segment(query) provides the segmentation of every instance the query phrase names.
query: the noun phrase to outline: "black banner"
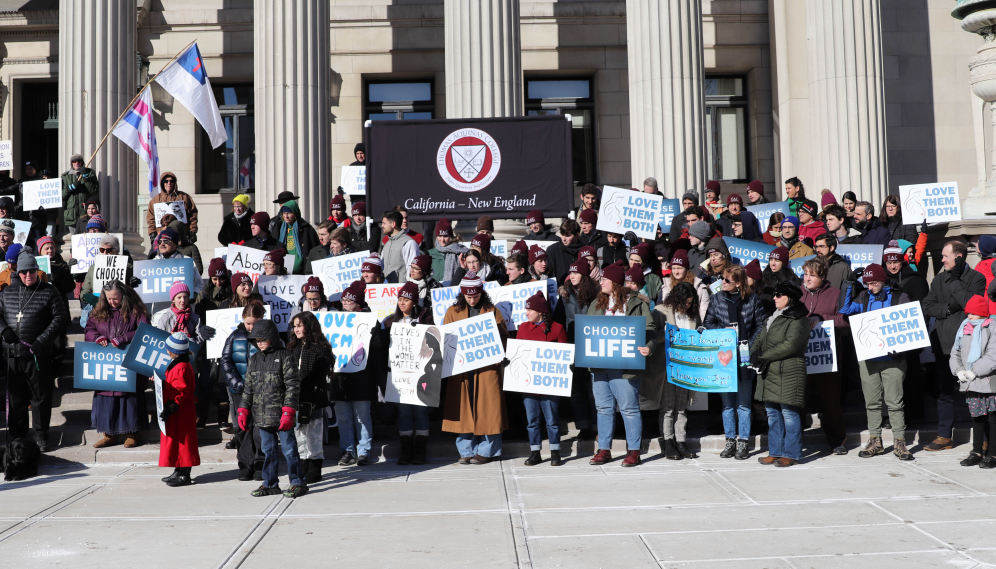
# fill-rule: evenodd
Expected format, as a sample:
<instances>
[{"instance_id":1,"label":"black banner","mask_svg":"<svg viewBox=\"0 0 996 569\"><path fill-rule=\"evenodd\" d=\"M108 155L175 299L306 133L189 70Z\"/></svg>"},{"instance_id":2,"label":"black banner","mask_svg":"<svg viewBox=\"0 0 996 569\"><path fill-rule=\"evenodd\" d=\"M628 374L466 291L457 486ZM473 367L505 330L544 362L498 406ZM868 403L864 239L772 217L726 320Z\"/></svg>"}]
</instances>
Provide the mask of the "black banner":
<instances>
[{"instance_id":1,"label":"black banner","mask_svg":"<svg viewBox=\"0 0 996 569\"><path fill-rule=\"evenodd\" d=\"M426 221L446 217L452 220L475 219L486 213L496 219L519 219L535 208L543 211L547 217L565 217L574 204L571 153L571 122L563 115L531 117L397 121L373 121L364 130L367 153L367 192L368 214L379 221L381 213L399 204L407 208L409 221Z\"/></svg>"}]
</instances>

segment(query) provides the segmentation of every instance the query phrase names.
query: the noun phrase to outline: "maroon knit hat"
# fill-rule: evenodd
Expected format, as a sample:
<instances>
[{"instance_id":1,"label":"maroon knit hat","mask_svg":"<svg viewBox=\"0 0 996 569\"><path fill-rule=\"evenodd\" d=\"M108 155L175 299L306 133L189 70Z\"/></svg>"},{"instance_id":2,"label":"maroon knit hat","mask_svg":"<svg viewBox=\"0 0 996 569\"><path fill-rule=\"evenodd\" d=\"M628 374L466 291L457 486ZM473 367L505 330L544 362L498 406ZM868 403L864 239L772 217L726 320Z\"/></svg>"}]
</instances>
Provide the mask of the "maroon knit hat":
<instances>
[{"instance_id":1,"label":"maroon knit hat","mask_svg":"<svg viewBox=\"0 0 996 569\"><path fill-rule=\"evenodd\" d=\"M406 282L399 290L398 294L398 298L405 298L409 300L416 301L418 300L418 287L415 283L411 282Z\"/></svg>"},{"instance_id":2,"label":"maroon knit hat","mask_svg":"<svg viewBox=\"0 0 996 569\"><path fill-rule=\"evenodd\" d=\"M471 241L471 246L476 246L480 248L482 252L490 252L491 243L492 239L488 234L484 233L480 233L475 235Z\"/></svg>"},{"instance_id":3,"label":"maroon knit hat","mask_svg":"<svg viewBox=\"0 0 996 569\"><path fill-rule=\"evenodd\" d=\"M529 249L528 256L529 254L529 261L530 265L538 261L547 259L547 254L545 250L537 245L532 245Z\"/></svg>"},{"instance_id":4,"label":"maroon knit hat","mask_svg":"<svg viewBox=\"0 0 996 569\"><path fill-rule=\"evenodd\" d=\"M378 275L382 274L383 270L381 265L368 259L363 262L361 266L361 272L369 272Z\"/></svg>"},{"instance_id":5,"label":"maroon knit hat","mask_svg":"<svg viewBox=\"0 0 996 569\"><path fill-rule=\"evenodd\" d=\"M472 295L481 294L483 291L483 282L477 274L476 271L468 271L460 282L460 293L466 295Z\"/></svg>"},{"instance_id":6,"label":"maroon knit hat","mask_svg":"<svg viewBox=\"0 0 996 569\"><path fill-rule=\"evenodd\" d=\"M529 248L526 244L524 240L520 240L515 242L510 251L510 255L518 253L524 253L528 255Z\"/></svg>"},{"instance_id":7,"label":"maroon knit hat","mask_svg":"<svg viewBox=\"0 0 996 569\"><path fill-rule=\"evenodd\" d=\"M365 283L362 281L355 281L348 286L342 293L341 298L344 300L348 300L358 304L365 304Z\"/></svg>"},{"instance_id":8,"label":"maroon knit hat","mask_svg":"<svg viewBox=\"0 0 996 569\"><path fill-rule=\"evenodd\" d=\"M625 278L625 270L622 261L617 261L604 269L602 274L604 278L606 278L618 285L623 285Z\"/></svg>"},{"instance_id":9,"label":"maroon knit hat","mask_svg":"<svg viewBox=\"0 0 996 569\"><path fill-rule=\"evenodd\" d=\"M527 214L526 221L527 225L535 223L545 223L545 217L543 212L539 210L532 210Z\"/></svg>"},{"instance_id":10,"label":"maroon knit hat","mask_svg":"<svg viewBox=\"0 0 996 569\"><path fill-rule=\"evenodd\" d=\"M252 278L247 274L242 272L233 274L230 280L232 291L236 290L241 284L245 282L252 283Z\"/></svg>"},{"instance_id":11,"label":"maroon knit hat","mask_svg":"<svg viewBox=\"0 0 996 569\"><path fill-rule=\"evenodd\" d=\"M721 186L719 181L711 180L706 183L706 191L712 191L719 195L721 191Z\"/></svg>"},{"instance_id":12,"label":"maroon knit hat","mask_svg":"<svg viewBox=\"0 0 996 569\"><path fill-rule=\"evenodd\" d=\"M743 204L743 199L739 194L733 193L728 196L726 200L727 206L734 203L738 204L742 206Z\"/></svg>"},{"instance_id":13,"label":"maroon knit hat","mask_svg":"<svg viewBox=\"0 0 996 569\"><path fill-rule=\"evenodd\" d=\"M424 272L422 273L427 273L431 268L432 261L432 257L428 255L420 255L415 257L412 264L416 266Z\"/></svg>"},{"instance_id":14,"label":"maroon knit hat","mask_svg":"<svg viewBox=\"0 0 996 569\"><path fill-rule=\"evenodd\" d=\"M438 236L451 237L453 234L451 221L446 218L441 218L437 223L435 229L435 236L438 237Z\"/></svg>"},{"instance_id":15,"label":"maroon knit hat","mask_svg":"<svg viewBox=\"0 0 996 569\"><path fill-rule=\"evenodd\" d=\"M270 218L269 214L265 212L257 212L251 216L250 220L252 225L256 225L267 231L269 230Z\"/></svg>"},{"instance_id":16,"label":"maroon knit hat","mask_svg":"<svg viewBox=\"0 0 996 569\"><path fill-rule=\"evenodd\" d=\"M838 203L834 195L828 190L821 194L821 207L825 208L829 205L834 205L838 204Z\"/></svg>"},{"instance_id":17,"label":"maroon knit hat","mask_svg":"<svg viewBox=\"0 0 996 569\"><path fill-rule=\"evenodd\" d=\"M219 257L211 260L209 264L208 274L209 278L214 277L224 278L228 276L228 272L226 267L226 263L224 259Z\"/></svg>"},{"instance_id":18,"label":"maroon knit hat","mask_svg":"<svg viewBox=\"0 0 996 569\"><path fill-rule=\"evenodd\" d=\"M762 182L758 180L755 180L747 184L747 188L748 192L758 193L763 195L764 191L764 186Z\"/></svg>"},{"instance_id":19,"label":"maroon knit hat","mask_svg":"<svg viewBox=\"0 0 996 569\"><path fill-rule=\"evenodd\" d=\"M525 307L528 310L532 310L543 313L550 313L551 311L549 303L541 292L537 292L526 300Z\"/></svg>"},{"instance_id":20,"label":"maroon knit hat","mask_svg":"<svg viewBox=\"0 0 996 569\"><path fill-rule=\"evenodd\" d=\"M590 246L583 246L579 251L577 259L587 258L588 259L597 259L597 253L594 247Z\"/></svg>"},{"instance_id":21,"label":"maroon knit hat","mask_svg":"<svg viewBox=\"0 0 996 569\"><path fill-rule=\"evenodd\" d=\"M582 211L579 216L579 222L597 224L598 216L596 210L590 208Z\"/></svg>"},{"instance_id":22,"label":"maroon knit hat","mask_svg":"<svg viewBox=\"0 0 996 569\"><path fill-rule=\"evenodd\" d=\"M324 297L324 289L323 284L319 277L315 276L311 276L302 287L302 296L310 292L316 292Z\"/></svg>"},{"instance_id":23,"label":"maroon knit hat","mask_svg":"<svg viewBox=\"0 0 996 569\"><path fill-rule=\"evenodd\" d=\"M352 204L351 209L351 215L357 215L366 216L366 207L365 202L357 202Z\"/></svg>"},{"instance_id":24,"label":"maroon knit hat","mask_svg":"<svg viewBox=\"0 0 996 569\"><path fill-rule=\"evenodd\" d=\"M345 201L343 197L339 195L336 195L332 197L330 205L330 210L336 210L345 211Z\"/></svg>"},{"instance_id":25,"label":"maroon knit hat","mask_svg":"<svg viewBox=\"0 0 996 569\"><path fill-rule=\"evenodd\" d=\"M581 261L576 261L569 266L568 274L574 272L581 274L589 274L590 271L582 265Z\"/></svg>"},{"instance_id":26,"label":"maroon knit hat","mask_svg":"<svg viewBox=\"0 0 996 569\"><path fill-rule=\"evenodd\" d=\"M688 269L690 264L688 258L686 250L682 249L677 249L671 259L670 264L672 266L679 266Z\"/></svg>"},{"instance_id":27,"label":"maroon knit hat","mask_svg":"<svg viewBox=\"0 0 996 569\"><path fill-rule=\"evenodd\" d=\"M648 264L653 257L650 245L649 243L644 242L638 244L630 250L630 254L637 254L640 258L643 264Z\"/></svg>"},{"instance_id":28,"label":"maroon knit hat","mask_svg":"<svg viewBox=\"0 0 996 569\"><path fill-rule=\"evenodd\" d=\"M749 263L745 267L745 271L747 276L752 279L756 281L762 280L762 271L760 267L760 263L758 259L754 259Z\"/></svg>"},{"instance_id":29,"label":"maroon knit hat","mask_svg":"<svg viewBox=\"0 0 996 569\"><path fill-rule=\"evenodd\" d=\"M787 248L783 247L778 247L769 253L768 260L776 259L786 264L789 260L789 252Z\"/></svg>"},{"instance_id":30,"label":"maroon knit hat","mask_svg":"<svg viewBox=\"0 0 996 569\"><path fill-rule=\"evenodd\" d=\"M866 284L871 281L886 282L886 272L881 265L872 263L865 268L862 277L862 281Z\"/></svg>"},{"instance_id":31,"label":"maroon knit hat","mask_svg":"<svg viewBox=\"0 0 996 569\"><path fill-rule=\"evenodd\" d=\"M636 284L641 287L645 285L645 279L642 268L641 266L634 266L628 270L625 274L625 282L632 282Z\"/></svg>"},{"instance_id":32,"label":"maroon knit hat","mask_svg":"<svg viewBox=\"0 0 996 569\"><path fill-rule=\"evenodd\" d=\"M283 263L286 252L284 249L275 249L277 250L270 251L266 253L263 260L273 262L279 267L283 266Z\"/></svg>"}]
</instances>

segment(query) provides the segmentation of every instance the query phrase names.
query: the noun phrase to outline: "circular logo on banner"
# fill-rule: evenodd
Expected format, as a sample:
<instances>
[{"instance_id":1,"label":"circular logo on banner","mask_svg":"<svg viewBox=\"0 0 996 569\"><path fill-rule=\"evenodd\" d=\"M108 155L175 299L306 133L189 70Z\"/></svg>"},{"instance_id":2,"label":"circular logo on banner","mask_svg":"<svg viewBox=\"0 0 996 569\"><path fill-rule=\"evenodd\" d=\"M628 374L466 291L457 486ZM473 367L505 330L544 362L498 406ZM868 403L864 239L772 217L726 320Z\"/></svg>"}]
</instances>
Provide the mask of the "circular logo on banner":
<instances>
[{"instance_id":1,"label":"circular logo on banner","mask_svg":"<svg viewBox=\"0 0 996 569\"><path fill-rule=\"evenodd\" d=\"M473 128L456 130L444 139L437 150L437 168L442 179L451 187L462 192L476 192L488 186L498 174L501 164L501 154L497 144L489 134L481 130Z\"/></svg>"}]
</instances>

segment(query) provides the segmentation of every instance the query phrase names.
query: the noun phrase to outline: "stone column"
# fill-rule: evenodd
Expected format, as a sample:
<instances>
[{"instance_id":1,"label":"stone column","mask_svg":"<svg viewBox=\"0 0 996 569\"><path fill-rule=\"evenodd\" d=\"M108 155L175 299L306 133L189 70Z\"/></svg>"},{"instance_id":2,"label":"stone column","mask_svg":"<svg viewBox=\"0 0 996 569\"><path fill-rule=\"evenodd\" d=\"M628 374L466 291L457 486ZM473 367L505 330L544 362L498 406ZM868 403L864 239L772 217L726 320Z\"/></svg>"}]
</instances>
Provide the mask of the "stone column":
<instances>
[{"instance_id":1,"label":"stone column","mask_svg":"<svg viewBox=\"0 0 996 569\"><path fill-rule=\"evenodd\" d=\"M976 55L969 59L970 81L973 93L989 105L992 124L996 129L996 9L986 7L984 3L972 2L960 2L952 13L954 17L962 19L961 26L965 31L983 36L984 42L979 48ZM991 163L986 182L969 191L963 205L964 217L981 217L990 212L996 211L996 130L993 130L994 139L991 148ZM985 158L984 154L979 160L984 171ZM984 142L979 141L980 145L984 148Z\"/></svg>"},{"instance_id":2,"label":"stone column","mask_svg":"<svg viewBox=\"0 0 996 569\"><path fill-rule=\"evenodd\" d=\"M810 188L809 197L818 196L821 189L828 188L838 195L847 190L854 191L860 200L870 201L878 209L889 194L880 12L880 0L806 0L809 47L810 121L811 131L807 143L811 145L812 179L802 181Z\"/></svg>"},{"instance_id":3,"label":"stone column","mask_svg":"<svg viewBox=\"0 0 996 569\"><path fill-rule=\"evenodd\" d=\"M302 2L295 0L256 0L254 11L254 74L256 162L256 202L258 210L275 215L277 210L272 202L281 191L290 191L301 197L300 203L303 216L315 225L326 218L332 189L331 146L329 1Z\"/></svg>"},{"instance_id":4,"label":"stone column","mask_svg":"<svg viewBox=\"0 0 996 569\"><path fill-rule=\"evenodd\" d=\"M669 198L678 198L690 189L701 192L705 183L704 77L701 0L626 0L629 99L632 187L642 188L643 179L652 176L658 180L660 190Z\"/></svg>"},{"instance_id":5,"label":"stone column","mask_svg":"<svg viewBox=\"0 0 996 569\"><path fill-rule=\"evenodd\" d=\"M59 8L59 164L49 166L60 174L69 168L69 158L74 153L79 153L88 159L101 140L137 93L137 9L134 1L124 0L61 0ZM144 217L140 217L138 209L137 154L112 135L105 142L90 165L98 175L100 185L101 211L108 223L110 232L123 233L125 245L133 255L143 252Z\"/></svg>"},{"instance_id":6,"label":"stone column","mask_svg":"<svg viewBox=\"0 0 996 569\"><path fill-rule=\"evenodd\" d=\"M519 0L445 0L444 7L446 118L482 118L520 116L523 111ZM527 231L522 221L495 219L495 234L510 238L524 235ZM458 223L457 231L464 236L475 234L476 222L467 221Z\"/></svg>"}]
</instances>

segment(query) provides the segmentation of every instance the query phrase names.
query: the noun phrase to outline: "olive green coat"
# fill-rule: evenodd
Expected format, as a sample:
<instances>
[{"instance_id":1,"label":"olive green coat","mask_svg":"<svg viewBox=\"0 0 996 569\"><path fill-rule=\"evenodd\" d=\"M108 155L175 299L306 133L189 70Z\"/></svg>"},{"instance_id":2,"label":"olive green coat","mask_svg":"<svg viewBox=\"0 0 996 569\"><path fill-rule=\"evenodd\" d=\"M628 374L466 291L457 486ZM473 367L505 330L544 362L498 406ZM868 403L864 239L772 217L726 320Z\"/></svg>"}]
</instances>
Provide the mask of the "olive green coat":
<instances>
[{"instance_id":1,"label":"olive green coat","mask_svg":"<svg viewBox=\"0 0 996 569\"><path fill-rule=\"evenodd\" d=\"M761 359L770 362L767 373L758 379L755 396L759 401L803 407L805 403L806 380L807 376L805 357L809 340L811 327L805 306L795 302L777 317L770 327L766 321L759 335L751 347L751 354L757 353Z\"/></svg>"}]
</instances>

